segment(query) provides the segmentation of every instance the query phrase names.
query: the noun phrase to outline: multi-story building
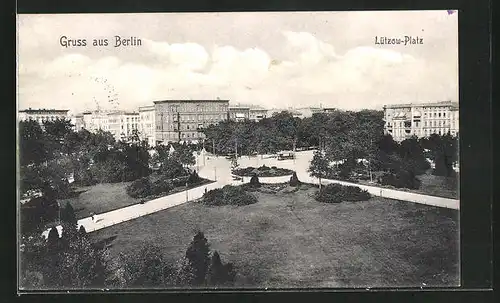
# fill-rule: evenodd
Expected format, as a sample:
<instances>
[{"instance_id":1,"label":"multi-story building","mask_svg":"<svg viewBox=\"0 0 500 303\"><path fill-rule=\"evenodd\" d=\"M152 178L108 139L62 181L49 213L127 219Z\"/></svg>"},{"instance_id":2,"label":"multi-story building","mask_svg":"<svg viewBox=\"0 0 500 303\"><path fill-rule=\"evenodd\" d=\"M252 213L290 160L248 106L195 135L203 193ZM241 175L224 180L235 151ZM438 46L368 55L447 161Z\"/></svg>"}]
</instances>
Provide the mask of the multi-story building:
<instances>
[{"instance_id":1,"label":"multi-story building","mask_svg":"<svg viewBox=\"0 0 500 303\"><path fill-rule=\"evenodd\" d=\"M155 109L155 128L156 143L159 144L173 141L196 142L204 138L204 134L198 130L213 124L215 124L221 121L227 120L229 115L229 100L172 100L154 101Z\"/></svg>"},{"instance_id":2,"label":"multi-story building","mask_svg":"<svg viewBox=\"0 0 500 303\"><path fill-rule=\"evenodd\" d=\"M112 133L116 140L126 140L134 134L134 130L137 131L139 130L139 113L135 112L118 111L107 114L106 124L104 130Z\"/></svg>"},{"instance_id":3,"label":"multi-story building","mask_svg":"<svg viewBox=\"0 0 500 303\"><path fill-rule=\"evenodd\" d=\"M78 114L76 115L75 115L71 118L73 126L74 125L74 130L78 131L85 128L84 119L84 115L82 114Z\"/></svg>"},{"instance_id":4,"label":"multi-story building","mask_svg":"<svg viewBox=\"0 0 500 303\"><path fill-rule=\"evenodd\" d=\"M257 122L267 117L268 114L268 110L260 107L249 108L249 119L253 121Z\"/></svg>"},{"instance_id":5,"label":"multi-story building","mask_svg":"<svg viewBox=\"0 0 500 303\"><path fill-rule=\"evenodd\" d=\"M155 146L155 106L153 105L147 106L139 107L139 132L141 140L146 140L150 146Z\"/></svg>"},{"instance_id":6,"label":"multi-story building","mask_svg":"<svg viewBox=\"0 0 500 303\"><path fill-rule=\"evenodd\" d=\"M83 128L87 129L89 131L94 132L100 130L101 130L107 131L108 119L108 113L103 111L87 111L82 114L83 118L82 117L83 123Z\"/></svg>"},{"instance_id":7,"label":"multi-story building","mask_svg":"<svg viewBox=\"0 0 500 303\"><path fill-rule=\"evenodd\" d=\"M45 121L53 121L57 119L67 119L69 118L68 114L69 110L47 109L34 109L28 108L30 109L20 110L18 114L19 121L34 120L41 124Z\"/></svg>"},{"instance_id":8,"label":"multi-story building","mask_svg":"<svg viewBox=\"0 0 500 303\"><path fill-rule=\"evenodd\" d=\"M247 120L250 118L250 107L242 106L232 106L234 107L229 107L229 119L233 121L239 122Z\"/></svg>"},{"instance_id":9,"label":"multi-story building","mask_svg":"<svg viewBox=\"0 0 500 303\"><path fill-rule=\"evenodd\" d=\"M402 104L388 105L384 106L385 133L391 134L395 141L401 141L414 135L418 137L426 137L432 134L437 134L442 135L448 133L453 135L457 134L459 130L459 107L457 102L443 101L443 102L412 104Z\"/></svg>"}]
</instances>

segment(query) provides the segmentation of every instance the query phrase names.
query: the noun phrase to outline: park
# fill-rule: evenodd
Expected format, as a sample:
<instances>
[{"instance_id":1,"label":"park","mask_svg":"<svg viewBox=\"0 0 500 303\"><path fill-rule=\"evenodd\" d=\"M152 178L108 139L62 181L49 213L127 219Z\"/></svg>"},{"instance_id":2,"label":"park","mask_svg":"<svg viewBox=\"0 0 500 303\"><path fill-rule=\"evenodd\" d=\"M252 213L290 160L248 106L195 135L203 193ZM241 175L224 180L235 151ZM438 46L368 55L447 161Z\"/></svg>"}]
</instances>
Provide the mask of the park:
<instances>
[{"instance_id":1,"label":"park","mask_svg":"<svg viewBox=\"0 0 500 303\"><path fill-rule=\"evenodd\" d=\"M45 195L22 205L22 223L23 240L23 254L27 259L25 283L34 287L98 287L125 288L140 284L155 287L225 287L274 288L319 287L449 286L458 284L458 192L453 177L452 162L441 163L443 148L451 139L445 136L423 140L411 139L398 144L385 136L375 142L378 130L371 126L372 133L367 133L365 123L377 124L377 116L369 112L364 116L351 113L316 117L301 122L283 113L257 124L243 123L214 126L206 131L208 144L176 144L152 147L134 137L125 142L114 142L106 133L72 132L68 125L59 121L48 123L43 130L29 123L22 128L27 152L38 146L60 153L28 154L24 157L22 188L26 191L41 188ZM74 271L62 272L54 277L53 266L75 267ZM280 150L293 150L293 157L281 160L276 153ZM69 170L75 177L74 184L60 183ZM91 274L76 264L86 264L101 271ZM339 131L339 122L352 123L355 127ZM227 158L236 144L239 152ZM435 162L434 169L428 164L427 156ZM430 147L431 154L425 156L425 147Z\"/></svg>"}]
</instances>

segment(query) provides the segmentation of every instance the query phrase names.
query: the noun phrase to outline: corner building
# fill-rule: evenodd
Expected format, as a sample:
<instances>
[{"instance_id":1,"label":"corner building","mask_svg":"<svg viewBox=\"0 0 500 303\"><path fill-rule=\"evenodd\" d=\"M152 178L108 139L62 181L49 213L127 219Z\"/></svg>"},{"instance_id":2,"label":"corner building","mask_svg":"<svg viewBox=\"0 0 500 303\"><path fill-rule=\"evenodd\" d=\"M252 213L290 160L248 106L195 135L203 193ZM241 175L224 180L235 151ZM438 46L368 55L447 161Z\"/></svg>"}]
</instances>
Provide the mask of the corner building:
<instances>
[{"instance_id":1,"label":"corner building","mask_svg":"<svg viewBox=\"0 0 500 303\"><path fill-rule=\"evenodd\" d=\"M155 132L156 144L172 142L187 142L196 143L205 138L204 135L200 130L210 125L218 123L229 119L229 100L164 100L162 101L154 101L155 111Z\"/></svg>"},{"instance_id":2,"label":"corner building","mask_svg":"<svg viewBox=\"0 0 500 303\"><path fill-rule=\"evenodd\" d=\"M459 106L457 102L447 101L441 101L443 102L411 104L396 104L384 106L384 119L385 123L384 130L386 134L390 134L395 141L402 141L414 135L418 137L427 137L433 134L443 135L449 133L455 136L459 131Z\"/></svg>"}]
</instances>

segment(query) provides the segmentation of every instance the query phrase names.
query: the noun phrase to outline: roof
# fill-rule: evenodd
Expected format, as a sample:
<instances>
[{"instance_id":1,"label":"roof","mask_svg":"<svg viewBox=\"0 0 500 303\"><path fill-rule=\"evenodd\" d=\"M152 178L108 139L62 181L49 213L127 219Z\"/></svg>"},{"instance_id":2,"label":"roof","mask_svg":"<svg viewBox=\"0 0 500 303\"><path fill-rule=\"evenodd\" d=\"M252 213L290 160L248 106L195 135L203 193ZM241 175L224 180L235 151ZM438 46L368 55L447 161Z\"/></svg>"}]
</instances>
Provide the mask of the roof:
<instances>
[{"instance_id":1,"label":"roof","mask_svg":"<svg viewBox=\"0 0 500 303\"><path fill-rule=\"evenodd\" d=\"M117 115L139 115L139 113L135 112L118 111L114 111L116 112L111 112L107 114L108 116Z\"/></svg>"},{"instance_id":2,"label":"roof","mask_svg":"<svg viewBox=\"0 0 500 303\"><path fill-rule=\"evenodd\" d=\"M18 112L32 113L49 112L53 112L66 113L70 110L56 109L32 109L31 108L27 109L21 110Z\"/></svg>"},{"instance_id":3,"label":"roof","mask_svg":"<svg viewBox=\"0 0 500 303\"><path fill-rule=\"evenodd\" d=\"M214 99L216 100L163 100L153 101L154 104L169 103L180 103L178 102L185 103L203 103L214 102L227 103L230 101L228 100Z\"/></svg>"},{"instance_id":4,"label":"roof","mask_svg":"<svg viewBox=\"0 0 500 303\"><path fill-rule=\"evenodd\" d=\"M141 111L150 111L155 109L155 106L153 105L148 105L146 106L142 106L138 108L140 112Z\"/></svg>"},{"instance_id":5,"label":"roof","mask_svg":"<svg viewBox=\"0 0 500 303\"><path fill-rule=\"evenodd\" d=\"M459 105L458 102L446 101L437 101L439 102L419 103L414 103L400 104L396 104L384 105L384 108L400 108L419 107L424 107L445 106L450 106L458 108Z\"/></svg>"}]
</instances>

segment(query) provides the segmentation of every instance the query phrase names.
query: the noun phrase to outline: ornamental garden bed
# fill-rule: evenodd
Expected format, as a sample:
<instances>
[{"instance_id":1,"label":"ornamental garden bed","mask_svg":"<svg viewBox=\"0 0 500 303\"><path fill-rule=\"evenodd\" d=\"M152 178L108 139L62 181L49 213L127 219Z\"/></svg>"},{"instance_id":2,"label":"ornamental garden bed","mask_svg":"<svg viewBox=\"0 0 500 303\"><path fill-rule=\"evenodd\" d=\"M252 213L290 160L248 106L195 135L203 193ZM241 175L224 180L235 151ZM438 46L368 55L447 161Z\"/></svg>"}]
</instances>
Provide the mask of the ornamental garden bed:
<instances>
[{"instance_id":1,"label":"ornamental garden bed","mask_svg":"<svg viewBox=\"0 0 500 303\"><path fill-rule=\"evenodd\" d=\"M234 175L245 177L253 177L251 176L256 175L259 177L275 177L291 175L293 174L293 170L283 168L279 168L275 166L269 167L265 165L262 166L257 168L251 167L236 169L233 172Z\"/></svg>"},{"instance_id":2,"label":"ornamental garden bed","mask_svg":"<svg viewBox=\"0 0 500 303\"><path fill-rule=\"evenodd\" d=\"M213 182L213 181L199 177L195 171L191 175L174 178L168 178L164 176L155 174L136 180L129 185L126 190L128 195L133 198L139 199L139 203L143 203L147 201L167 195L169 195L206 184Z\"/></svg>"}]
</instances>

